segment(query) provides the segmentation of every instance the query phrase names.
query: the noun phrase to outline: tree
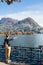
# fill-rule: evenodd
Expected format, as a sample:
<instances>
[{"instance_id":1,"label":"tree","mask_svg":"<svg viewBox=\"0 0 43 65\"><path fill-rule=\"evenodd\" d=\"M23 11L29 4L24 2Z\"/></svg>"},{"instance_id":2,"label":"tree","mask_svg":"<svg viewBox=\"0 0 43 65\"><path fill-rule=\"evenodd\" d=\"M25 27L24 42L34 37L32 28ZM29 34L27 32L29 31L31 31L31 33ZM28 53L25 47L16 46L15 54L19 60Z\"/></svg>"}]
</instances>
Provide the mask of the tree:
<instances>
[{"instance_id":1,"label":"tree","mask_svg":"<svg viewBox=\"0 0 43 65\"><path fill-rule=\"evenodd\" d=\"M8 5L12 4L14 2L21 2L21 0L1 0L1 2L7 2Z\"/></svg>"}]
</instances>

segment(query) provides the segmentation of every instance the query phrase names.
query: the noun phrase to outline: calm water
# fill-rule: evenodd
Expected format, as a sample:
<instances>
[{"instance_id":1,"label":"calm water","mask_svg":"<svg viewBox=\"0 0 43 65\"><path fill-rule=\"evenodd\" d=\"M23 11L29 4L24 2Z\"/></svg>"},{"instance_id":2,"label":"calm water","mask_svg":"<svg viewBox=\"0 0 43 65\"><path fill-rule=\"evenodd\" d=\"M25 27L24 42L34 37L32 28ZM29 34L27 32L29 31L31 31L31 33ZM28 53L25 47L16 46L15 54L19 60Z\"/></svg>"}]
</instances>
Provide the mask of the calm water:
<instances>
[{"instance_id":1,"label":"calm water","mask_svg":"<svg viewBox=\"0 0 43 65\"><path fill-rule=\"evenodd\" d=\"M32 35L18 35L16 36L17 38L9 42L12 46L19 46L32 47L36 47L40 45L43 45L43 34L36 34ZM4 41L4 36L1 36L0 34L0 45L2 45ZM13 35L12 37L14 37Z\"/></svg>"}]
</instances>

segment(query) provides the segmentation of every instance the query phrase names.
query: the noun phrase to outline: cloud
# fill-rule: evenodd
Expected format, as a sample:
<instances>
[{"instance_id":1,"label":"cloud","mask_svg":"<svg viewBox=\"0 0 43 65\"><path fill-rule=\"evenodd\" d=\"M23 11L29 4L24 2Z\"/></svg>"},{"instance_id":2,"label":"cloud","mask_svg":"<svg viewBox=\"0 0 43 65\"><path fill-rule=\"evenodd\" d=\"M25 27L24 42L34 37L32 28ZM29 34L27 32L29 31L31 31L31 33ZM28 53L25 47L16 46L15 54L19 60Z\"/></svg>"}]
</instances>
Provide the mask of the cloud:
<instances>
[{"instance_id":1,"label":"cloud","mask_svg":"<svg viewBox=\"0 0 43 65\"><path fill-rule=\"evenodd\" d=\"M43 3L39 4L33 4L29 6L26 6L23 10L23 11L15 13L4 15L0 16L0 19L4 17L8 18L6 17L8 17L16 19L21 20L28 17L32 17L38 24L39 22L39 25L43 26L43 6L42 8L43 4Z\"/></svg>"},{"instance_id":2,"label":"cloud","mask_svg":"<svg viewBox=\"0 0 43 65\"><path fill-rule=\"evenodd\" d=\"M16 13L6 15L0 16L0 18L4 17L8 17L16 19L21 20L28 17L32 17L38 24L39 22L39 25L43 26L43 12L39 11L40 10L33 11L29 10L31 11L27 10L29 11L23 11Z\"/></svg>"},{"instance_id":3,"label":"cloud","mask_svg":"<svg viewBox=\"0 0 43 65\"><path fill-rule=\"evenodd\" d=\"M36 10L34 11L38 10L42 11L43 9L42 5L43 7L43 3L39 4L40 3L36 4L33 4L29 6L27 6L25 7L29 10Z\"/></svg>"}]
</instances>

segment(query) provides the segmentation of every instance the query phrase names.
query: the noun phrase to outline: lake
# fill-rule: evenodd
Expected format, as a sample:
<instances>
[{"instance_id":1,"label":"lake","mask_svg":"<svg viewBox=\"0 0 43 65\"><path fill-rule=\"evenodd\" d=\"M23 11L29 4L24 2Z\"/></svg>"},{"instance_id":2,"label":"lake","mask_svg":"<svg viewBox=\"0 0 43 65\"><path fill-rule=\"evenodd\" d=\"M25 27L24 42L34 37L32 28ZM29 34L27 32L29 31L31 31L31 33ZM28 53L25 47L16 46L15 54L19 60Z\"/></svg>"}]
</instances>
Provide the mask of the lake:
<instances>
[{"instance_id":1,"label":"lake","mask_svg":"<svg viewBox=\"0 0 43 65\"><path fill-rule=\"evenodd\" d=\"M43 45L43 34L34 34L32 35L16 35L16 39L13 40L9 42L11 45L12 46L18 46L31 47L38 47L39 45ZM4 36L2 35L0 35L0 45L3 45L4 41ZM14 37L14 35L11 36Z\"/></svg>"}]
</instances>

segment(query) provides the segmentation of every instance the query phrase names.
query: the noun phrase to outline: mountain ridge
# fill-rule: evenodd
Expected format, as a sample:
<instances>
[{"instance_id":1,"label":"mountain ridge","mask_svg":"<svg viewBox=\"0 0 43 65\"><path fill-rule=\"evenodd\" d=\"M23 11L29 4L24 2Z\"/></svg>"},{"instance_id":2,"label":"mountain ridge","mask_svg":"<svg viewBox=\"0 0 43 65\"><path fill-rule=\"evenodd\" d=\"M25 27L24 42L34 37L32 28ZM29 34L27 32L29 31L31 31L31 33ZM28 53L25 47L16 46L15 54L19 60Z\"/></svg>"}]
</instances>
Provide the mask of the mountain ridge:
<instances>
[{"instance_id":1,"label":"mountain ridge","mask_svg":"<svg viewBox=\"0 0 43 65\"><path fill-rule=\"evenodd\" d=\"M20 20L20 21L15 19L9 18L2 18L0 21L0 31L12 31L10 32L15 31L26 31L35 30L41 27L40 26L37 22L36 24L36 21L33 21L35 20L30 17L27 18L26 18L22 20Z\"/></svg>"}]
</instances>

